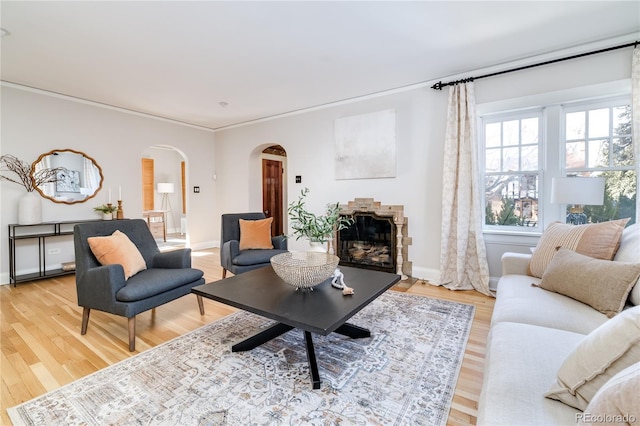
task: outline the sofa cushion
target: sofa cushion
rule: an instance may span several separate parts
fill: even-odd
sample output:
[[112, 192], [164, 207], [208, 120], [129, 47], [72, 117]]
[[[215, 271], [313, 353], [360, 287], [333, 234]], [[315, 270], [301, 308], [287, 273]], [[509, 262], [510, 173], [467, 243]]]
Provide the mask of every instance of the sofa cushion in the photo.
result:
[[625, 305], [630, 291], [637, 281], [640, 274], [640, 263], [636, 264], [596, 259], [583, 255], [561, 247], [548, 265], [540, 283], [540, 288], [562, 294], [587, 304], [608, 316], [612, 317], [621, 311]]
[[126, 285], [116, 293], [116, 300], [124, 302], [132, 302], [145, 299], [182, 286], [191, 283], [198, 282], [203, 275], [203, 271], [191, 268], [169, 269], [159, 268], [157, 269], [149, 269], [142, 271], [129, 279]]
[[255, 249], [273, 249], [273, 246], [271, 238], [271, 225], [274, 218], [266, 218], [268, 219], [254, 220], [249, 220], [239, 219], [240, 235], [239, 246], [240, 250]]
[[506, 275], [500, 278], [497, 289], [497, 297], [494, 307], [491, 323], [510, 322], [525, 323], [547, 327], [556, 328], [583, 334], [588, 334], [607, 320], [606, 316], [587, 305], [571, 298], [533, 286], [531, 284], [538, 284], [541, 279], [523, 275]]
[[116, 229], [111, 236], [93, 237], [89, 237], [87, 240], [91, 250], [101, 265], [118, 264], [123, 265], [125, 280], [127, 280], [132, 276], [146, 268], [146, 263], [140, 252], [127, 235]]
[[[640, 223], [636, 223], [626, 227], [623, 232], [620, 243], [620, 247], [614, 259], [616, 261], [634, 263], [640, 263]], [[635, 305], [640, 305], [640, 281], [633, 288], [629, 296], [629, 302]]]
[[599, 259], [612, 260], [616, 254], [624, 228], [629, 219], [618, 220], [593, 224], [577, 225], [565, 224], [558, 222], [551, 223], [544, 231], [532, 255], [529, 265], [529, 275], [541, 278], [548, 265], [559, 247], [566, 248], [591, 257]]
[[505, 322], [492, 325], [488, 338], [483, 383], [479, 403], [477, 425], [560, 425], [575, 424], [578, 410], [556, 401], [544, 397], [544, 393], [555, 378], [555, 373], [564, 359], [584, 337], [582, 334], [531, 325]]
[[265, 264], [269, 264], [271, 257], [276, 255], [287, 251], [288, 250], [269, 249], [271, 250], [266, 249], [262, 250], [245, 250], [240, 252], [237, 256], [233, 258], [232, 263], [237, 266], [249, 266], [263, 263]]
[[573, 351], [566, 357], [557, 373], [556, 381], [545, 395], [549, 398], [561, 401], [573, 407], [584, 410], [597, 392], [608, 380], [624, 369], [640, 361], [640, 306], [626, 310], [607, 321], [583, 339]]
[[600, 388], [584, 411], [583, 415], [578, 415], [579, 419], [579, 424], [585, 424], [604, 423], [604, 421], [597, 421], [597, 419], [611, 419], [605, 423], [611, 425], [623, 425], [636, 424], [640, 419], [640, 405], [639, 401], [640, 389], [640, 362], [623, 370], [617, 374]]

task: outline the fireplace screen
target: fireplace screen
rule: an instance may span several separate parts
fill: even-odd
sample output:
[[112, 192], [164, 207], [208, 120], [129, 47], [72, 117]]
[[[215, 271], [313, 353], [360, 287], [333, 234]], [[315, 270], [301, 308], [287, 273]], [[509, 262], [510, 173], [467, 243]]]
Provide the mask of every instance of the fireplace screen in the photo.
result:
[[351, 226], [338, 232], [336, 252], [340, 259], [340, 265], [351, 266], [379, 270], [394, 273], [396, 272], [396, 228], [392, 217], [381, 217], [371, 213], [355, 213], [353, 216], [354, 222]]

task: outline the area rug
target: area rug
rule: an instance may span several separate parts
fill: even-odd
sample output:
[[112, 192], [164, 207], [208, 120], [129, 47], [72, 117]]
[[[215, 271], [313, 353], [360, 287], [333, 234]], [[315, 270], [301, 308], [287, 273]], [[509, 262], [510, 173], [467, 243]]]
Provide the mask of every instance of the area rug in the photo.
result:
[[229, 346], [250, 334], [274, 323], [259, 316], [240, 311], [27, 402], [7, 410], [15, 425], [301, 425], [445, 425], [474, 314], [474, 306], [396, 292], [388, 291], [348, 321], [370, 329], [372, 337], [354, 340], [335, 333], [325, 336], [313, 335], [322, 384], [319, 390], [312, 390], [303, 336], [299, 330], [293, 330], [251, 351], [232, 354]]

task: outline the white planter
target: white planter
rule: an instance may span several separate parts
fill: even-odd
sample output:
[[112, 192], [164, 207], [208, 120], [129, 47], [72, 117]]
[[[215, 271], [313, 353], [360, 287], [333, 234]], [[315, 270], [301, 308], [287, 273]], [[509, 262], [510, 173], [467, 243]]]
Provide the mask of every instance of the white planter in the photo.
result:
[[310, 244], [310, 248], [308, 251], [314, 252], [318, 252], [327, 253], [327, 249], [325, 243], [314, 241], [310, 241], [309, 244]]
[[103, 213], [103, 220], [112, 220], [113, 218], [113, 213], [109, 212], [110, 213]]
[[42, 222], [42, 200], [38, 193], [31, 191], [33, 192], [28, 192], [21, 197], [18, 204], [18, 224], [22, 225], [37, 224]]

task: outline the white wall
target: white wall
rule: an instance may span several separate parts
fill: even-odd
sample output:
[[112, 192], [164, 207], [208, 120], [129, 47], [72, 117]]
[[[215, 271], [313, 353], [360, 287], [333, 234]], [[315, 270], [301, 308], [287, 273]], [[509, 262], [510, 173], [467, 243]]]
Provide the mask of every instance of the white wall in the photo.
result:
[[[112, 189], [113, 197], [117, 198], [118, 187], [122, 187], [124, 215], [128, 218], [140, 218], [142, 212], [141, 189], [141, 159], [145, 150], [152, 145], [166, 145], [175, 147], [187, 157], [187, 187], [200, 186], [201, 192], [195, 195], [191, 189], [187, 194], [190, 245], [195, 248], [212, 246], [217, 238], [218, 230], [210, 225], [215, 200], [212, 173], [214, 158], [214, 136], [212, 132], [101, 107], [37, 93], [3, 85], [1, 89], [1, 114], [2, 124], [0, 153], [12, 154], [25, 161], [33, 163], [41, 153], [56, 149], [69, 148], [84, 152], [95, 159], [102, 169], [104, 177], [103, 187], [96, 197], [84, 203], [71, 205], [59, 204], [43, 199], [43, 221], [88, 219], [99, 218], [92, 208], [106, 202], [108, 188]], [[17, 223], [17, 205], [19, 197], [24, 194], [24, 189], [18, 185], [2, 181], [0, 185], [0, 241], [0, 279], [3, 284], [8, 283], [8, 263], [7, 224]], [[73, 260], [73, 254], [66, 245], [61, 254], [50, 259], [50, 263]], [[17, 270], [35, 268], [34, 259], [24, 260]]]
[[[447, 101], [447, 89], [441, 92], [423, 87], [368, 99], [216, 132], [216, 191], [219, 201], [213, 216], [217, 222], [221, 213], [261, 209], [259, 169], [255, 154], [270, 144], [280, 144], [286, 149], [288, 161], [288, 202], [295, 200], [301, 188], [310, 187], [309, 206], [319, 213], [327, 202], [346, 202], [356, 197], [372, 197], [384, 204], [402, 204], [409, 219], [409, 234], [413, 239], [408, 258], [413, 262], [413, 277], [436, 280], [439, 274], [441, 207], [444, 139]], [[631, 48], [476, 81], [477, 104], [487, 104], [508, 100], [532, 98], [536, 95], [606, 82], [630, 78]], [[336, 180], [334, 170], [334, 120], [342, 117], [378, 111], [395, 108], [397, 116], [397, 173], [395, 178], [382, 179]], [[520, 238], [491, 236], [488, 248], [491, 277], [500, 276], [500, 256], [505, 251], [525, 251], [537, 242], [537, 237]], [[301, 248], [301, 242], [290, 241], [290, 248]], [[295, 184], [295, 175], [302, 175], [302, 184]]]

